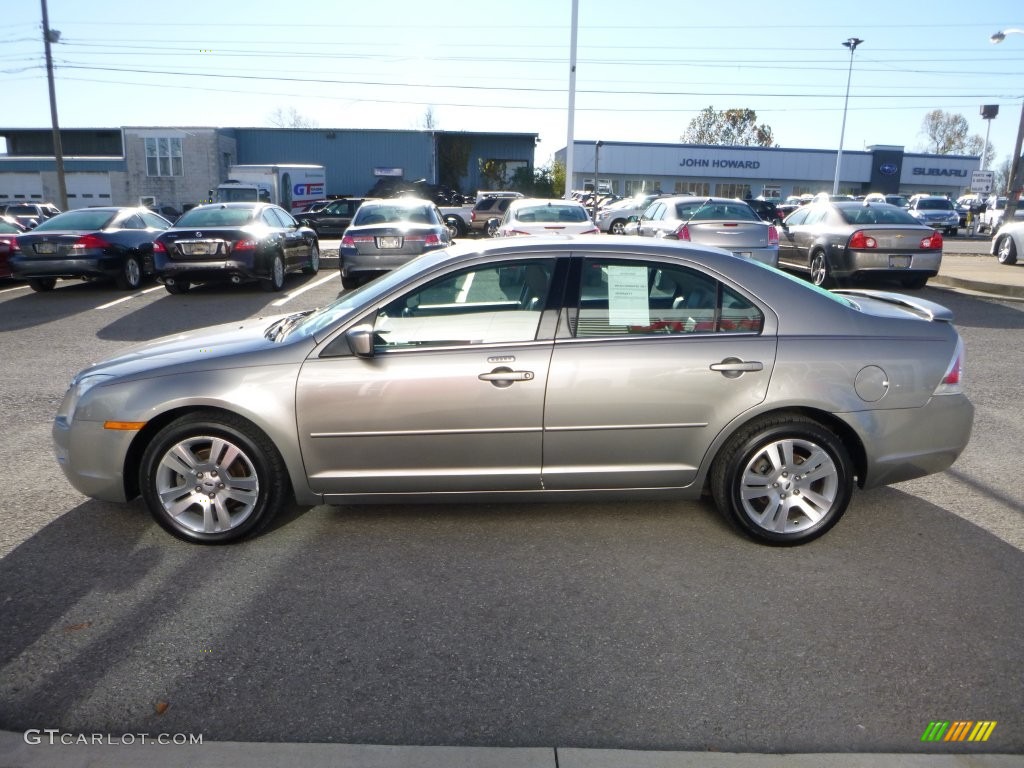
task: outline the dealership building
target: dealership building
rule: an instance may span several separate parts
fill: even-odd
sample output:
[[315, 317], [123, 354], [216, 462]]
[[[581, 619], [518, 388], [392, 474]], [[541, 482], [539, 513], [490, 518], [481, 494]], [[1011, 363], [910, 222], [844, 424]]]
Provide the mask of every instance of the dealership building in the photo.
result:
[[[597, 188], [623, 196], [659, 191], [670, 193], [731, 197], [782, 197], [833, 190], [836, 168], [837, 150], [827, 150], [589, 141], [574, 141], [572, 189], [593, 189], [596, 180]], [[980, 168], [980, 157], [972, 156], [907, 153], [902, 146], [876, 145], [861, 151], [842, 151], [839, 179], [839, 193], [859, 195], [871, 192], [912, 194], [925, 193], [956, 197], [970, 189], [972, 173]], [[566, 150], [556, 152], [556, 159], [566, 162]]]
[[[446, 183], [467, 192], [494, 187], [486, 171], [500, 167], [508, 177], [521, 167], [532, 171], [538, 135], [529, 133], [488, 133], [412, 130], [239, 128], [152, 126], [87, 129], [61, 129], [60, 136], [69, 208], [103, 205], [169, 207], [178, 211], [209, 198], [209, 191], [227, 179], [231, 164], [316, 164], [326, 166], [326, 194], [363, 196], [382, 179], [424, 180], [434, 184]], [[50, 129], [0, 129], [0, 205], [19, 202], [57, 202], [59, 197], [53, 133]]]

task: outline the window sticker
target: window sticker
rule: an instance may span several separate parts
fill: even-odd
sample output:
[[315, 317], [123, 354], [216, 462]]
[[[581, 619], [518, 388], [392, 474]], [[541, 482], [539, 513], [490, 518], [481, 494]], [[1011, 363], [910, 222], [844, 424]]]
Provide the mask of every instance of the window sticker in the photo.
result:
[[650, 321], [648, 298], [647, 266], [608, 265], [607, 269], [609, 312], [609, 324], [614, 325], [648, 325]]

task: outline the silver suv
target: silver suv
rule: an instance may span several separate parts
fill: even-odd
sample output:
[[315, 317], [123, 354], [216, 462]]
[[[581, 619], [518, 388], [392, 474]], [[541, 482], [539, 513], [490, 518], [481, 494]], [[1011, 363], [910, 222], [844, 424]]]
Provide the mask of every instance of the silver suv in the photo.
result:
[[655, 199], [664, 196], [664, 193], [650, 193], [638, 195], [615, 202], [598, 210], [595, 219], [596, 226], [603, 232], [609, 234], [624, 234], [625, 226], [631, 216], [640, 216]]

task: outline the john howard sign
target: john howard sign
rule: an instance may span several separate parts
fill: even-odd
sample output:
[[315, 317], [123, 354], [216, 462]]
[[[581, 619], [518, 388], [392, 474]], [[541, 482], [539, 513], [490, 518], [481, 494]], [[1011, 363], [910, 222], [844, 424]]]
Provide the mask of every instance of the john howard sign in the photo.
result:
[[744, 169], [755, 170], [759, 169], [761, 165], [760, 161], [748, 160], [717, 159], [699, 158], [686, 158], [679, 162], [680, 166], [686, 168], [707, 168], [730, 169]]

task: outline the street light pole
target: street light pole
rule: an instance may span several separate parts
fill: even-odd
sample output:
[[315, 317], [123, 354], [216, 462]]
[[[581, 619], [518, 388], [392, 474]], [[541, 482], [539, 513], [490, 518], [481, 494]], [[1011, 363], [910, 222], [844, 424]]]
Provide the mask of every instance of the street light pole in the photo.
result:
[[844, 105], [840, 142], [837, 154], [834, 183], [833, 188], [833, 195], [837, 195], [839, 191], [840, 173], [846, 121], [851, 78], [852, 74], [853, 54], [858, 45], [864, 42], [862, 39], [852, 37], [842, 43], [842, 45], [850, 49], [850, 60]]
[[[1010, 172], [1006, 186], [1006, 193], [1007, 201], [1005, 211], [1010, 211], [1010, 221], [1016, 211], [1016, 203], [1019, 198], [1020, 192], [1016, 182], [1020, 164], [1020, 157], [1024, 140], [1024, 99], [1022, 102], [1021, 115], [1013, 153]], [[994, 44], [1002, 43], [1007, 34], [1024, 34], [1024, 29], [1010, 28], [998, 31], [990, 36], [990, 42]], [[1006, 218], [1006, 212], [1003, 217]]]

